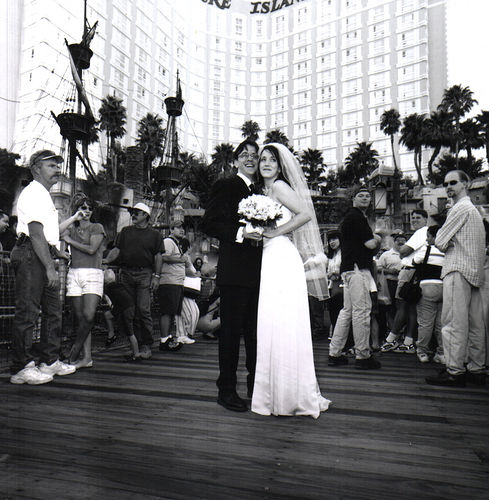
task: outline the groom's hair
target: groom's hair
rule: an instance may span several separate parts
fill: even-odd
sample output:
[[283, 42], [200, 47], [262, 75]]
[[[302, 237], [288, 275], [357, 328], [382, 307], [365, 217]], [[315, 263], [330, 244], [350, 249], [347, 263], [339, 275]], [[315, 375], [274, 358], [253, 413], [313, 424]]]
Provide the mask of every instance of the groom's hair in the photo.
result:
[[250, 139], [246, 139], [246, 140], [239, 144], [234, 151], [233, 156], [235, 160], [238, 159], [239, 156], [243, 151], [249, 145], [255, 148], [257, 152], [259, 151], [259, 147], [257, 143], [254, 141]]

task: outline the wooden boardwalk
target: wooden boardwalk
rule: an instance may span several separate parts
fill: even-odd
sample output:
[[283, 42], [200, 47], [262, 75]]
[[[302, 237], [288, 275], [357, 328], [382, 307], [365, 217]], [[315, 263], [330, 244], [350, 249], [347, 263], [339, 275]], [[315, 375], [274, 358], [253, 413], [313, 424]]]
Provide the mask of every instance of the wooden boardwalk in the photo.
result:
[[[317, 420], [307, 417], [265, 417], [249, 413], [232, 413], [216, 404], [217, 343], [203, 340], [174, 353], [155, 353], [152, 359], [136, 365], [121, 362], [121, 348], [97, 353], [94, 366], [43, 386], [13, 386], [4, 373], [0, 385], [0, 499], [280, 499], [489, 499], [489, 388], [435, 388], [425, 385], [424, 378], [436, 365], [421, 365], [413, 355], [389, 353], [381, 356], [382, 371], [361, 372], [352, 367], [326, 368], [327, 342], [315, 342], [316, 369], [323, 394], [333, 400], [333, 406]], [[244, 372], [240, 372], [240, 392], [244, 394]]]

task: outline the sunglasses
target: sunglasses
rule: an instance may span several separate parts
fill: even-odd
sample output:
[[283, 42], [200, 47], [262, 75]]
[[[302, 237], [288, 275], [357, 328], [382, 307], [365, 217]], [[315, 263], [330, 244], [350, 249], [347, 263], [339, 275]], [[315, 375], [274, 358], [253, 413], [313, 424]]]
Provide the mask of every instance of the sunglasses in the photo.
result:
[[457, 180], [450, 180], [452, 181], [444, 182], [443, 185], [444, 187], [453, 186], [459, 183], [459, 181]]

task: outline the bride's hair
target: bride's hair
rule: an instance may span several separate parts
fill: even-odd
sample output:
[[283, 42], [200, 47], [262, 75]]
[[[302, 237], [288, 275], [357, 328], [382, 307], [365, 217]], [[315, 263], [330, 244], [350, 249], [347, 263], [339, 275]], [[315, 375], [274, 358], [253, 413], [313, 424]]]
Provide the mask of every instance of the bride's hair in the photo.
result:
[[[278, 150], [275, 146], [267, 144], [263, 146], [259, 153], [260, 157], [263, 152], [263, 151], [267, 150], [273, 154], [276, 159], [279, 171], [278, 172], [278, 176], [276, 180], [281, 180], [290, 185], [285, 175], [280, 154]], [[260, 173], [260, 159], [259, 157], [258, 164], [258, 168], [256, 172], [256, 185], [261, 193], [264, 189], [264, 180]]]

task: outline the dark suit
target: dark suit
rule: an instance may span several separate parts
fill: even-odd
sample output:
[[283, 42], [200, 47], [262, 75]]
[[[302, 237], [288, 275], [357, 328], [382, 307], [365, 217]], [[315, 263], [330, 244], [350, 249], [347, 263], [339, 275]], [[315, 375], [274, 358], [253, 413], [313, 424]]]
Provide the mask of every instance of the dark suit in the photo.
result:
[[219, 338], [219, 361], [220, 373], [217, 383], [220, 393], [235, 391], [237, 382], [236, 372], [239, 358], [240, 336], [244, 335], [246, 354], [246, 366], [248, 370], [247, 384], [250, 391], [253, 387], [256, 359], [256, 324], [262, 248], [251, 244], [251, 241], [246, 239], [241, 243], [236, 243], [236, 237], [240, 224], [240, 217], [237, 212], [239, 202], [252, 194], [241, 177], [235, 176], [216, 182], [212, 189], [210, 201], [202, 222], [202, 230], [210, 236], [220, 240], [216, 282], [220, 290], [220, 306], [221, 326]]

